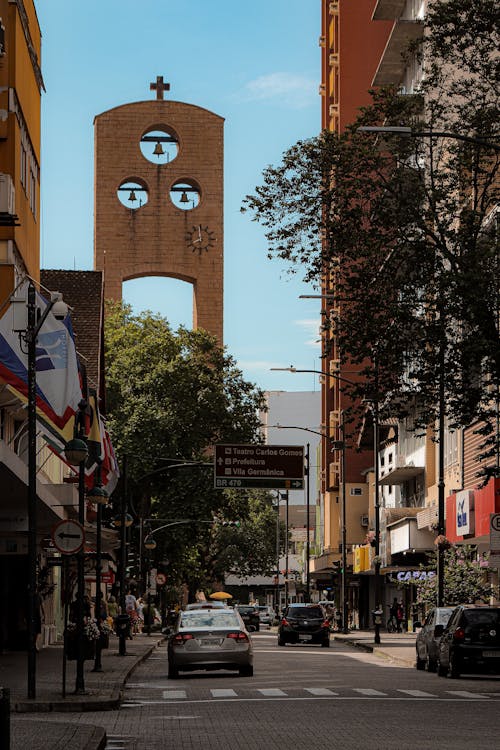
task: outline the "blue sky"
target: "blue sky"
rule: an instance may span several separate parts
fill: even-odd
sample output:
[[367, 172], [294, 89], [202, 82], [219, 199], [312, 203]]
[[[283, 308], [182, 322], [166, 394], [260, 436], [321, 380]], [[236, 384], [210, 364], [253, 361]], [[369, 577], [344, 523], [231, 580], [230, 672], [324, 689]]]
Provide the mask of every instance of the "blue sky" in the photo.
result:
[[[41, 264], [45, 268], [92, 269], [93, 260], [93, 116], [121, 104], [155, 98], [148, 85], [160, 74], [172, 85], [166, 97], [207, 108], [225, 118], [225, 252], [224, 343], [250, 381], [267, 390], [318, 390], [318, 376], [269, 372], [269, 368], [290, 365], [311, 369], [320, 368], [318, 336], [319, 300], [300, 300], [298, 295], [318, 292], [289, 275], [287, 266], [267, 259], [263, 229], [239, 212], [243, 198], [260, 183], [263, 168], [279, 162], [283, 151], [300, 139], [314, 135], [320, 130], [320, 51], [317, 43], [320, 32], [320, 0], [183, 0], [85, 0], [37, 0], [37, 10], [42, 32], [42, 67], [46, 89], [42, 102]], [[150, 309], [166, 316], [174, 328], [180, 323], [191, 326], [192, 287], [170, 279], [138, 279], [124, 284], [124, 297], [136, 310]]]

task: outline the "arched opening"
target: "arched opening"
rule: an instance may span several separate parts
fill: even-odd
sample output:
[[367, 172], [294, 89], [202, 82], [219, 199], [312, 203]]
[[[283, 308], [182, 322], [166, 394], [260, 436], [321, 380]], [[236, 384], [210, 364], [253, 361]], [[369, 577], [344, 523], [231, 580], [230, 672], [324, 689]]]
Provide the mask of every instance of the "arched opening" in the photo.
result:
[[148, 190], [145, 182], [137, 178], [133, 177], [121, 182], [117, 190], [117, 196], [119, 200], [125, 207], [133, 210], [137, 210], [147, 203], [148, 199]]
[[148, 131], [144, 133], [140, 140], [140, 149], [143, 156], [149, 161], [155, 164], [167, 164], [173, 161], [177, 157], [179, 150], [179, 140], [176, 134], [172, 129], [160, 125], [151, 127]]
[[176, 330], [181, 325], [191, 330], [193, 324], [193, 284], [174, 278], [159, 276], [147, 276], [129, 280], [123, 283], [122, 295], [123, 301], [131, 305], [135, 314], [148, 310], [161, 315], [167, 319], [172, 330]]
[[171, 187], [170, 192], [170, 198], [172, 202], [176, 207], [186, 211], [192, 210], [200, 204], [201, 192], [199, 185], [193, 180], [187, 179], [175, 182]]

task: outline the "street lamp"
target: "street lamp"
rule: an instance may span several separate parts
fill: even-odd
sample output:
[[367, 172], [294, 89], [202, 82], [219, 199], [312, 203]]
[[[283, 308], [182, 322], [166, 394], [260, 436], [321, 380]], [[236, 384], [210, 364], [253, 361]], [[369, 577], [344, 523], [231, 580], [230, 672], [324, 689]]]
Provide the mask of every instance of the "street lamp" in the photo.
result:
[[[95, 617], [99, 628], [101, 621], [102, 599], [101, 583], [102, 571], [102, 509], [108, 502], [108, 493], [102, 485], [101, 470], [102, 461], [98, 458], [94, 479], [94, 486], [87, 493], [87, 498], [96, 503], [97, 507], [96, 551], [96, 562], [95, 566], [96, 574]], [[102, 649], [99, 637], [96, 646], [96, 651], [93, 672], [102, 672], [101, 653]]]
[[[84, 528], [85, 520], [85, 461], [87, 454], [85, 431], [85, 413], [88, 403], [82, 399], [79, 404], [79, 410], [75, 417], [73, 438], [68, 444], [65, 450], [65, 454], [67, 461], [78, 468], [78, 521]], [[84, 570], [84, 544], [77, 554], [77, 629], [77, 652], [75, 694], [85, 694], [84, 669], [84, 591], [85, 587]]]
[[[342, 553], [341, 597], [343, 632], [348, 633], [347, 622], [347, 617], [348, 613], [346, 584], [347, 576], [346, 570], [347, 564], [346, 497], [345, 427], [343, 410], [341, 427], [342, 433], [342, 441], [335, 441], [331, 443], [334, 450], [341, 450], [342, 454], [342, 492], [341, 515]], [[285, 371], [293, 373], [311, 373], [332, 378], [350, 385], [358, 385], [355, 382], [338, 374], [326, 372], [321, 370], [307, 369], [299, 369], [293, 366], [286, 368], [270, 368], [271, 370], [280, 371]], [[375, 593], [379, 592], [380, 588], [380, 563], [375, 565]], [[376, 530], [379, 530], [379, 507], [377, 502], [376, 507]], [[376, 471], [375, 477], [376, 489], [376, 497], [378, 490], [378, 475]], [[378, 445], [374, 458], [377, 467], [378, 465]], [[377, 412], [377, 423], [378, 421], [378, 410]]]
[[34, 284], [30, 281], [27, 288], [27, 312], [26, 329], [21, 329], [20, 333], [23, 337], [27, 348], [28, 432], [28, 567], [29, 571], [28, 588], [28, 643], [27, 686], [28, 698], [36, 698], [36, 644], [37, 630], [36, 626], [38, 601], [37, 600], [37, 545], [36, 540], [37, 528], [36, 457], [37, 453], [36, 446], [37, 427], [36, 422], [36, 343], [37, 337], [50, 312], [57, 306], [64, 306], [63, 314], [67, 312], [67, 307], [62, 301], [60, 293], [51, 293], [51, 297], [38, 321], [37, 318], [36, 291]]
[[[306, 536], [306, 601], [310, 603], [310, 444], [307, 442], [305, 455], [306, 463], [305, 471], [306, 477], [306, 515], [307, 519]], [[329, 437], [324, 433], [306, 427], [283, 425], [280, 424], [270, 425], [265, 424], [265, 428], [288, 429], [294, 429], [306, 431], [324, 437]], [[270, 368], [273, 369], [280, 369], [278, 368]]]

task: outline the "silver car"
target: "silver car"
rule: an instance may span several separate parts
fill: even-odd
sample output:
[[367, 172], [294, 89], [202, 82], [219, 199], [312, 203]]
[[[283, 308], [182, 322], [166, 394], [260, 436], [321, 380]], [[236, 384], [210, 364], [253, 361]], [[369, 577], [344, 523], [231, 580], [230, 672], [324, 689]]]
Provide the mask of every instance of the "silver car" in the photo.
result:
[[177, 679], [180, 671], [228, 669], [238, 671], [241, 676], [253, 676], [253, 651], [251, 639], [239, 614], [231, 608], [221, 608], [188, 610], [180, 612], [175, 628], [168, 641], [168, 679]]

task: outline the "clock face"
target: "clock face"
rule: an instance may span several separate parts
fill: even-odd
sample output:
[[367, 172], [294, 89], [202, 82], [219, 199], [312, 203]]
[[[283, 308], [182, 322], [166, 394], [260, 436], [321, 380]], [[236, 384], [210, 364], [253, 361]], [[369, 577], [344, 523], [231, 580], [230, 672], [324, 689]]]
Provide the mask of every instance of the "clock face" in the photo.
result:
[[197, 252], [201, 255], [204, 251], [208, 251], [210, 247], [215, 246], [215, 238], [214, 233], [206, 226], [200, 225], [193, 226], [191, 230], [187, 232], [186, 238], [189, 246], [193, 252]]

